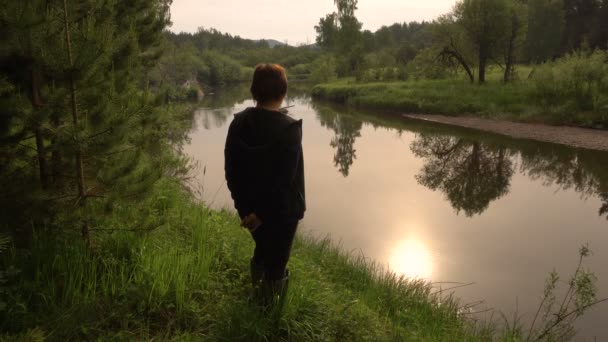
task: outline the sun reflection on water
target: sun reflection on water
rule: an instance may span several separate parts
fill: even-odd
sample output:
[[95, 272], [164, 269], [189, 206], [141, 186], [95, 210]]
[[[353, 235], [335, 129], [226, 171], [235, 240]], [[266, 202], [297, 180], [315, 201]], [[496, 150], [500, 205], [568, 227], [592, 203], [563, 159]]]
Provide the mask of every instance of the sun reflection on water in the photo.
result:
[[390, 268], [399, 275], [403, 275], [410, 278], [428, 279], [432, 276], [433, 266], [432, 256], [428, 249], [420, 240], [414, 239], [410, 239], [402, 241], [394, 247], [389, 262]]

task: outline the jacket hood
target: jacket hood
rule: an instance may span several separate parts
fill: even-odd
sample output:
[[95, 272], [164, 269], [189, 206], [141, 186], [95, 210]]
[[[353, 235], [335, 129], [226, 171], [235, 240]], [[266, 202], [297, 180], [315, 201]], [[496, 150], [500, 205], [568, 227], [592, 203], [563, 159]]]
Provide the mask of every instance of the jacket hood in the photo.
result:
[[239, 113], [235, 114], [235, 120], [238, 122], [238, 126], [249, 124], [255, 129], [255, 124], [252, 115], [277, 115], [287, 122], [284, 126], [274, 138], [264, 143], [253, 143], [245, 141], [241, 135], [237, 135], [233, 136], [235, 147], [246, 150], [253, 153], [265, 153], [279, 146], [288, 146], [299, 145], [302, 140], [302, 120], [296, 120], [279, 112], [270, 111], [253, 107], [250, 107]]

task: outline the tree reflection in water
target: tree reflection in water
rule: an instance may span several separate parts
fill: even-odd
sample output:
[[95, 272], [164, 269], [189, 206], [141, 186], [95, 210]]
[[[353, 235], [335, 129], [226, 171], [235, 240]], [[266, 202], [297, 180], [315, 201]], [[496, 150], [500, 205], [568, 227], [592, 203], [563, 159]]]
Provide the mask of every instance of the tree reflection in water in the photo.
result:
[[234, 108], [221, 108], [212, 110], [208, 109], [202, 109], [197, 112], [197, 116], [200, 117], [201, 123], [204, 129], [209, 130], [213, 128], [219, 128], [225, 126], [229, 119], [231, 119], [234, 113]]
[[554, 185], [564, 190], [573, 189], [583, 197], [598, 196], [602, 202], [599, 212], [599, 216], [605, 216], [608, 220], [608, 168], [608, 154], [594, 151], [570, 149], [566, 148], [556, 147], [554, 149], [541, 151], [531, 148], [526, 148], [521, 150], [521, 170], [534, 179], [542, 179], [545, 185], [549, 186]]
[[362, 121], [351, 116], [343, 115], [322, 106], [315, 106], [318, 117], [322, 126], [332, 129], [334, 132], [334, 136], [329, 144], [335, 149], [334, 158], [334, 163], [344, 177], [348, 177], [351, 167], [356, 159], [356, 150], [354, 146], [356, 139], [361, 137]]
[[421, 171], [416, 177], [419, 183], [433, 190], [441, 190], [457, 212], [463, 211], [470, 217], [485, 212], [491, 202], [507, 194], [514, 171], [516, 160], [520, 160], [520, 171], [532, 179], [541, 180], [545, 186], [556, 186], [564, 190], [572, 189], [585, 198], [596, 195], [602, 202], [598, 215], [608, 217], [608, 154], [600, 152], [574, 149], [561, 146], [531, 142], [516, 142], [509, 150], [499, 144], [483, 142], [461, 136], [421, 133], [411, 145], [411, 149], [416, 156], [424, 160], [424, 165]]
[[600, 194], [600, 198], [601, 197], [603, 201], [603, 205], [601, 207], [599, 211], [599, 215], [602, 216], [606, 215], [606, 219], [608, 220], [608, 192], [606, 193], [604, 193]]
[[476, 141], [470, 141], [459, 137], [442, 135], [420, 135], [411, 145], [412, 152], [418, 157], [424, 159], [424, 166], [416, 178], [419, 183], [433, 190], [440, 190], [444, 192], [453, 207], [457, 212], [464, 211], [468, 217], [483, 213], [489, 206], [491, 202], [505, 195], [509, 192], [511, 178], [514, 172], [513, 163], [505, 147], [495, 147]]

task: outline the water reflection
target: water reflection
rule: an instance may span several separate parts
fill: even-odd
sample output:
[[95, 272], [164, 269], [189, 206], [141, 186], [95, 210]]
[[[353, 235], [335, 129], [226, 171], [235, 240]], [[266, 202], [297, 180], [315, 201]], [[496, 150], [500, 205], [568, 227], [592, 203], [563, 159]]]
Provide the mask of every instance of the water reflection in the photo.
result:
[[[198, 118], [202, 127], [206, 130], [217, 128], [221, 128], [227, 125], [228, 121], [231, 120], [236, 111], [235, 109], [237, 105], [251, 99], [249, 84], [242, 83], [214, 89], [210, 89], [200, 102], [200, 108], [194, 112], [194, 118]], [[306, 86], [296, 84], [290, 84], [289, 94], [284, 104], [286, 106], [296, 105], [307, 98]], [[198, 122], [194, 119], [192, 131], [196, 131], [199, 127], [197, 126]]]
[[232, 116], [234, 113], [233, 107], [223, 108], [211, 110], [203, 108], [196, 111], [196, 117], [200, 119], [200, 123], [204, 129], [208, 130], [212, 128], [220, 128], [224, 126]]
[[546, 186], [557, 186], [563, 190], [573, 189], [583, 197], [598, 196], [603, 203], [598, 212], [600, 216], [605, 216], [608, 220], [608, 177], [606, 171], [606, 165], [608, 165], [608, 154], [584, 150], [575, 150], [557, 147], [553, 149], [541, 151], [537, 149], [527, 147], [521, 149], [521, 171], [525, 173], [532, 179], [541, 179]]
[[603, 193], [599, 195], [603, 202], [603, 203], [599, 211], [599, 215], [602, 216], [606, 215], [606, 219], [608, 220], [608, 193]]
[[326, 107], [315, 107], [320, 122], [322, 126], [334, 130], [334, 136], [330, 142], [330, 146], [335, 149], [334, 160], [334, 164], [339, 170], [344, 177], [348, 177], [350, 169], [357, 157], [354, 145], [357, 138], [361, 137], [361, 130], [363, 125], [362, 121], [358, 120], [351, 116], [341, 115], [334, 111]]
[[248, 84], [242, 83], [214, 89], [210, 89], [203, 98], [201, 102], [201, 107], [205, 107], [213, 109], [224, 108], [232, 108], [236, 104], [241, 103], [251, 98]]
[[563, 190], [573, 189], [583, 197], [596, 196], [603, 201], [598, 213], [608, 219], [608, 174], [605, 168], [608, 163], [608, 154], [529, 141], [509, 139], [509, 149], [503, 144], [505, 139], [487, 134], [452, 128], [440, 128], [435, 125], [401, 120], [393, 115], [389, 118], [323, 103], [312, 102], [312, 106], [322, 126], [332, 129], [334, 136], [329, 143], [335, 152], [333, 162], [343, 176], [347, 177], [357, 158], [356, 142], [361, 136], [361, 130], [366, 124], [375, 127], [392, 127], [398, 135], [408, 131], [417, 132], [416, 138], [410, 147], [411, 151], [424, 161], [424, 166], [416, 177], [418, 183], [430, 189], [442, 191], [456, 212], [464, 212], [467, 217], [480, 215], [489, 208], [491, 203], [503, 197], [509, 193], [514, 170], [519, 166], [520, 171], [534, 180], [539, 179], [548, 187], [557, 185]]
[[389, 265], [392, 270], [398, 274], [409, 278], [430, 279], [433, 271], [433, 265], [432, 256], [427, 247], [418, 239], [409, 239], [400, 242], [392, 251], [389, 261]]
[[491, 202], [505, 195], [509, 192], [510, 183], [513, 172], [513, 163], [505, 147], [495, 147], [476, 141], [470, 141], [453, 136], [433, 135], [422, 134], [411, 145], [411, 149], [414, 154], [424, 160], [424, 166], [416, 178], [419, 183], [433, 190], [440, 190], [445, 193], [456, 212], [464, 211], [468, 217], [483, 213], [489, 206]]

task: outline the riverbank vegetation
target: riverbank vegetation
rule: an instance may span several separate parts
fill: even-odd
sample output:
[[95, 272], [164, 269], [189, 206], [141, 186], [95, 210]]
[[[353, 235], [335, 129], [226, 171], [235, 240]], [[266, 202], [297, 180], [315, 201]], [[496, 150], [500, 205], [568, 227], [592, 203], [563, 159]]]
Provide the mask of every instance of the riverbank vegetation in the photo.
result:
[[[567, 56], [534, 69], [534, 76], [530, 79], [524, 79], [506, 84], [499, 80], [502, 76], [499, 69], [491, 68], [484, 86], [463, 82], [461, 73], [442, 79], [414, 79], [406, 81], [380, 82], [357, 82], [355, 78], [345, 78], [328, 83], [315, 86], [312, 92], [315, 97], [356, 106], [397, 111], [401, 113], [422, 113], [456, 115], [471, 115], [489, 118], [528, 122], [537, 122], [597, 128], [608, 128], [608, 53], [600, 50], [590, 54], [578, 53]], [[531, 67], [521, 67], [515, 75], [520, 77], [532, 71]]]
[[408, 112], [460, 115], [478, 115], [502, 119], [543, 122], [601, 128], [608, 128], [608, 56], [607, 52], [608, 32], [604, 24], [608, 6], [605, 1], [590, 1], [586, 7], [580, 7], [569, 1], [532, 1], [525, 3], [515, 0], [464, 0], [457, 3], [452, 11], [432, 22], [395, 24], [373, 33], [361, 30], [362, 24], [356, 19], [357, 0], [337, 1], [337, 11], [321, 19], [317, 28], [317, 42], [325, 53], [315, 83], [322, 83], [315, 88], [314, 93], [318, 97], [357, 105]]

